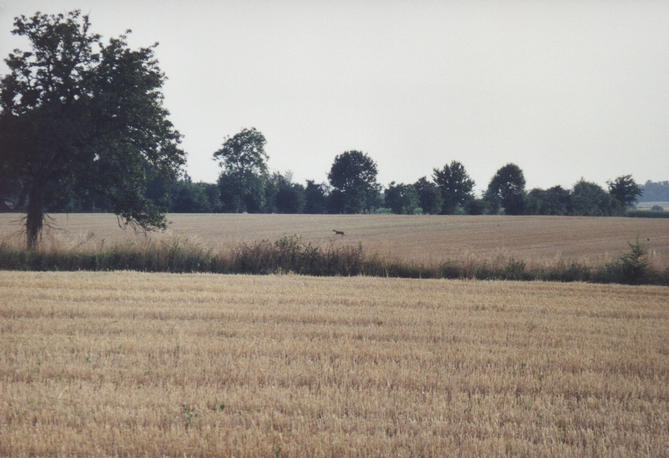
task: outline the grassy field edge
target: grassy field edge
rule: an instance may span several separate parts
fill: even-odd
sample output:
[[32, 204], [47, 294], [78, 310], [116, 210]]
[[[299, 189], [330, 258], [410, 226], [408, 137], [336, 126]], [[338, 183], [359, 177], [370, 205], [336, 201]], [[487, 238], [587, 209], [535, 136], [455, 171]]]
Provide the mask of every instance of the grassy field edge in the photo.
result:
[[378, 255], [366, 255], [361, 244], [340, 246], [320, 247], [303, 241], [297, 236], [286, 236], [276, 240], [242, 244], [228, 252], [217, 252], [200, 246], [184, 238], [174, 238], [168, 241], [120, 244], [96, 250], [54, 249], [31, 251], [14, 247], [8, 244], [0, 244], [0, 269], [38, 271], [104, 271], [127, 270], [146, 272], [248, 274], [292, 273], [317, 276], [353, 276], [358, 275], [379, 277], [505, 280], [611, 283], [669, 285], [669, 269], [661, 271], [653, 267], [647, 259], [647, 249], [641, 242], [629, 243], [629, 250], [613, 261], [600, 265], [589, 265], [583, 262], [559, 260], [552, 264], [534, 265], [512, 258], [497, 258], [490, 260], [463, 261], [459, 260], [447, 261], [435, 265], [386, 259]]

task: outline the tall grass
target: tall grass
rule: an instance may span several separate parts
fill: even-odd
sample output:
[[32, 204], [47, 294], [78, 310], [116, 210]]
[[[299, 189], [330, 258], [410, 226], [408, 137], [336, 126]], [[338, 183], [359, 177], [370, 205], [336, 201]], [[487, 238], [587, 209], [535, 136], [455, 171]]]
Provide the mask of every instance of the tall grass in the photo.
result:
[[142, 243], [127, 243], [91, 250], [53, 248], [31, 251], [15, 247], [8, 243], [0, 243], [0, 270], [67, 271], [85, 270], [92, 271], [130, 270], [146, 272], [164, 272], [183, 273], [192, 272], [262, 274], [290, 273], [319, 276], [351, 276], [358, 275], [407, 278], [433, 278], [528, 281], [537, 280], [564, 282], [585, 282], [669, 285], [669, 269], [659, 271], [651, 266], [647, 258], [647, 249], [641, 242], [629, 243], [629, 250], [613, 262], [593, 266], [581, 262], [560, 260], [551, 265], [529, 265], [523, 261], [512, 258], [498, 258], [490, 260], [449, 261], [438, 264], [427, 264], [386, 259], [378, 255], [365, 255], [362, 245], [321, 247], [304, 242], [298, 236], [285, 236], [275, 241], [264, 241], [242, 244], [228, 252], [216, 252], [188, 239], [177, 237], [164, 241], [147, 240]]

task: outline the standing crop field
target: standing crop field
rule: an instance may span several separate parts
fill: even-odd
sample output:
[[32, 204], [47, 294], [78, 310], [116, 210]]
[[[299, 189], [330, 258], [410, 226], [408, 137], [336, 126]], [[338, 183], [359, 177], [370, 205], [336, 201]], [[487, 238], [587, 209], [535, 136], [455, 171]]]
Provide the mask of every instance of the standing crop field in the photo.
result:
[[[669, 267], [669, 219], [539, 216], [333, 215], [170, 214], [168, 230], [163, 233], [149, 233], [150, 238], [160, 240], [181, 237], [217, 251], [230, 250], [243, 243], [277, 239], [287, 235], [299, 235], [304, 241], [320, 246], [362, 245], [366, 253], [379, 255], [388, 259], [431, 264], [454, 260], [463, 261], [487, 261], [497, 258], [512, 258], [532, 264], [553, 264], [560, 260], [572, 260], [593, 265], [602, 264], [618, 257], [629, 248], [626, 242], [634, 242], [638, 237], [649, 249], [649, 260], [655, 266], [662, 269]], [[44, 247], [96, 249], [125, 241], [144, 242], [145, 235], [119, 228], [115, 215], [107, 214], [56, 214], [44, 238]], [[21, 245], [21, 214], [0, 214], [0, 240]], [[334, 234], [333, 228], [345, 232], [343, 237]]]
[[607, 285], [350, 278], [144, 274], [125, 272], [89, 273], [46, 273], [0, 272], [0, 455], [419, 456], [565, 455], [667, 456], [669, 444], [669, 288]]

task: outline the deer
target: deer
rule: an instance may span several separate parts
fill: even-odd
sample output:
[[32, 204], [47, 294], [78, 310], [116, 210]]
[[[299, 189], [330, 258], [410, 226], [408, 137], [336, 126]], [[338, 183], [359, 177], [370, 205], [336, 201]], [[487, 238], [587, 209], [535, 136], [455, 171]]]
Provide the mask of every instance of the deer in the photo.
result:
[[332, 231], [336, 234], [335, 235], [345, 236], [343, 235], [345, 235], [344, 231], [341, 231], [333, 229]]

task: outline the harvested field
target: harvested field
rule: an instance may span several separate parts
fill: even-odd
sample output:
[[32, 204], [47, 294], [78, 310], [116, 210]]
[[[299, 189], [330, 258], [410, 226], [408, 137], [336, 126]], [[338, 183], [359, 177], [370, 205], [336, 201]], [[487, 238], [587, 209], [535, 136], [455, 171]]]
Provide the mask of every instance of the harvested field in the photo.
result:
[[0, 455], [72, 455], [389, 456], [501, 455], [552, 456], [558, 455], [667, 456], [669, 448], [669, 288], [608, 285], [354, 278], [318, 278], [294, 276], [242, 276], [111, 273], [42, 273], [0, 272]]
[[[637, 235], [649, 248], [649, 259], [654, 266], [663, 269], [669, 267], [669, 219], [531, 216], [331, 215], [278, 215], [210, 214], [172, 214], [168, 216], [169, 226], [167, 233], [150, 233], [153, 238], [187, 237], [215, 250], [229, 250], [244, 242], [254, 242], [264, 239], [275, 240], [285, 235], [298, 234], [305, 241], [321, 246], [362, 243], [366, 252], [397, 260], [434, 264], [450, 260], [478, 261], [498, 258], [514, 258], [532, 264], [553, 264], [559, 260], [572, 260], [594, 265], [608, 262], [628, 250], [627, 242], [636, 240]], [[56, 214], [44, 238], [46, 246], [88, 248], [94, 249], [127, 240], [144, 240], [144, 235], [120, 229], [115, 216], [108, 214]], [[0, 241], [10, 240], [20, 245], [20, 214], [0, 214]], [[343, 237], [333, 234], [332, 229], [344, 231]]]

